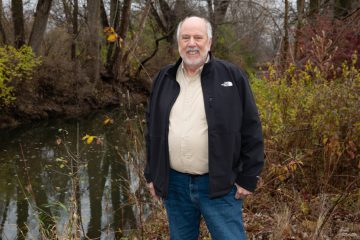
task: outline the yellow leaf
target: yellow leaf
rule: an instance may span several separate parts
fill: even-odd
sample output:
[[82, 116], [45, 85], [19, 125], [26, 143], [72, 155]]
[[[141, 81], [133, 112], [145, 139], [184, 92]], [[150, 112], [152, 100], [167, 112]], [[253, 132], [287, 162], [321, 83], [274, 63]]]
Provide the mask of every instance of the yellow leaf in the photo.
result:
[[106, 116], [106, 117], [103, 123], [105, 124], [103, 125], [112, 124], [113, 123], [113, 119], [110, 118]]
[[87, 139], [86, 143], [89, 144], [91, 144], [93, 142], [94, 138], [97, 138], [94, 136], [89, 136]]
[[112, 43], [116, 41], [118, 37], [119, 36], [115, 33], [112, 33], [107, 36], [107, 41]]
[[281, 182], [284, 182], [285, 178], [286, 179], [285, 175], [279, 175], [278, 178]]
[[86, 140], [89, 136], [87, 133], [82, 139], [82, 140]]
[[96, 137], [97, 136], [93, 136], [86, 134], [82, 139], [82, 140], [86, 140], [87, 145], [88, 144], [91, 144]]

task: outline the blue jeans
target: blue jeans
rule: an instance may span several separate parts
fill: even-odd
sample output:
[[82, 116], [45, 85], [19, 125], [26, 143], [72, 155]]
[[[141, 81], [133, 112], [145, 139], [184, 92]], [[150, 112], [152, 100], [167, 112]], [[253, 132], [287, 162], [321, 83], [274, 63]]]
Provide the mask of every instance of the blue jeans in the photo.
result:
[[200, 217], [203, 216], [206, 224], [213, 240], [246, 240], [246, 234], [243, 226], [242, 213], [242, 205], [243, 201], [235, 199], [236, 185], [227, 195], [213, 199], [208, 198], [209, 188], [209, 175], [195, 176], [181, 173], [171, 170], [170, 176], [168, 196], [164, 201], [169, 223], [171, 240], [197, 240], [199, 233]]

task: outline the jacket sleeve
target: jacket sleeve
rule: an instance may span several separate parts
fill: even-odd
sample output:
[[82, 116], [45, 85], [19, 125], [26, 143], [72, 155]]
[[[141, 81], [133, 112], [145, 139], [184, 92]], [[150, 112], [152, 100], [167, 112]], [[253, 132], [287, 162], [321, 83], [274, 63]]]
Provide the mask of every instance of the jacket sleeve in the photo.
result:
[[152, 111], [151, 107], [152, 103], [152, 98], [154, 94], [154, 91], [156, 91], [156, 84], [158, 81], [161, 75], [161, 71], [160, 71], [153, 81], [152, 87], [149, 98], [146, 110], [145, 112], [146, 126], [145, 140], [146, 146], [146, 162], [144, 172], [144, 176], [147, 182], [152, 182], [152, 180], [150, 168], [150, 160], [151, 162], [150, 155], [151, 157], [150, 151], [150, 147], [151, 141], [150, 143], [151, 138], [150, 138], [151, 118]]
[[264, 164], [264, 147], [261, 124], [259, 115], [247, 76], [240, 71], [240, 84], [239, 89], [242, 101], [243, 111], [241, 131], [241, 147], [240, 158], [241, 166], [236, 178], [236, 183], [251, 192], [255, 190], [257, 183], [258, 177], [260, 174]]

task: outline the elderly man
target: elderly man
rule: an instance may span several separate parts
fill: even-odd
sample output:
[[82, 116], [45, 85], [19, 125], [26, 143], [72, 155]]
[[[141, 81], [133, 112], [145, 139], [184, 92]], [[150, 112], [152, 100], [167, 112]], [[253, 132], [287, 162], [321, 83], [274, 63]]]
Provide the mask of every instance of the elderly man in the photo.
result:
[[255, 190], [258, 177], [262, 169], [264, 160], [262, 131], [258, 113], [247, 78], [237, 66], [222, 60], [217, 59], [209, 53], [212, 41], [212, 27], [206, 19], [194, 16], [185, 18], [178, 26], [177, 33], [178, 49], [181, 57], [176, 64], [164, 67], [158, 74], [154, 81], [147, 113], [147, 164], [145, 170], [145, 175], [151, 195], [156, 199], [163, 198], [169, 221], [171, 240], [193, 240], [198, 238], [200, 218], [203, 217], [213, 239], [218, 240], [246, 239], [242, 218], [242, 207], [243, 199]]

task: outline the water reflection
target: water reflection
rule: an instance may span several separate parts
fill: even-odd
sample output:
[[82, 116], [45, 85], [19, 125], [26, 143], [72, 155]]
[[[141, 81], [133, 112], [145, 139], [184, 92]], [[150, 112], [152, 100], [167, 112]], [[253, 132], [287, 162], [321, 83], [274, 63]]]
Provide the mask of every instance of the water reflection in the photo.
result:
[[[113, 124], [103, 125], [104, 113], [100, 113], [81, 120], [58, 120], [51, 122], [28, 125], [15, 130], [1, 131], [0, 154], [0, 223], [1, 239], [36, 239], [53, 237], [66, 238], [71, 235], [76, 236], [101, 239], [118, 239], [137, 227], [144, 217], [147, 206], [140, 204], [145, 198], [144, 192], [140, 186], [139, 169], [142, 165], [144, 152], [141, 143], [141, 133], [142, 121], [136, 117], [125, 120], [122, 114], [118, 111], [113, 111], [106, 114], [115, 120]], [[97, 140], [88, 145], [80, 139], [87, 134], [97, 136]]]

